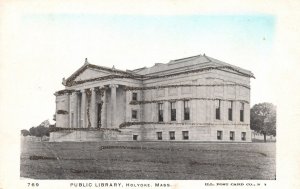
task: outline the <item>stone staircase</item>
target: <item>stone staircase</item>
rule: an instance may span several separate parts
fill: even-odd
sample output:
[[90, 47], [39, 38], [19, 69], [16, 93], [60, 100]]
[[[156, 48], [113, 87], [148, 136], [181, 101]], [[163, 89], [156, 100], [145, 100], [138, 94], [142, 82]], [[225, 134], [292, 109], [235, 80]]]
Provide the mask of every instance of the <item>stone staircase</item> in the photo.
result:
[[50, 138], [49, 142], [85, 142], [92, 141], [96, 142], [101, 141], [125, 141], [132, 140], [132, 135], [126, 131], [120, 131], [122, 132], [111, 130], [100, 130], [74, 131], [70, 130], [68, 131], [61, 131], [51, 132], [50, 134]]

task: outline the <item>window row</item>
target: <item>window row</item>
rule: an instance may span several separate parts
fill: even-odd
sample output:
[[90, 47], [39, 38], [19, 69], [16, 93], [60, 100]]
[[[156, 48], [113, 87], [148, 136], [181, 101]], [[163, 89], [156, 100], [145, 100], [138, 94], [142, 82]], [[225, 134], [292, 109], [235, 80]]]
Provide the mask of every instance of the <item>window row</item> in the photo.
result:
[[[190, 102], [188, 101], [184, 101], [184, 120], [190, 120]], [[170, 117], [171, 115], [171, 121], [176, 121], [176, 106], [175, 102], [170, 102], [171, 113]], [[163, 122], [164, 121], [163, 116], [163, 111], [164, 111], [163, 107], [163, 103], [158, 103], [158, 120], [159, 122]]]
[[[216, 105], [216, 109], [215, 113], [216, 111], [215, 117], [217, 120], [221, 120], [221, 100], [218, 100]], [[230, 104], [228, 110], [228, 120], [231, 121], [233, 120], [233, 101], [230, 101]], [[240, 105], [240, 122], [244, 122], [244, 103], [241, 102]]]
[[[182, 140], [188, 140], [189, 138], [189, 132], [187, 131], [182, 131]], [[169, 131], [169, 140], [175, 140], [175, 131]], [[163, 140], [162, 133], [163, 132], [156, 132], [157, 138], [157, 140]]]
[[[182, 131], [182, 135], [181, 139], [184, 140], [189, 140], [189, 131]], [[175, 136], [175, 131], [169, 131], [169, 138], [167, 139], [171, 140], [175, 140], [176, 139]], [[217, 131], [217, 140], [223, 140], [223, 131]], [[235, 139], [235, 133], [234, 131], [230, 131], [229, 136], [229, 140], [234, 141]], [[158, 140], [163, 140], [163, 137], [162, 132], [156, 132], [157, 141]], [[241, 139], [242, 141], [246, 141], [246, 132], [241, 132]], [[138, 140], [138, 135], [133, 135], [133, 140]]]
[[[182, 131], [182, 140], [187, 140], [189, 139], [189, 135], [188, 131]], [[169, 131], [169, 140], [175, 140], [175, 131]], [[163, 132], [156, 132], [157, 140], [163, 140], [162, 133]], [[133, 140], [138, 140], [138, 135], [133, 135]]]
[[[223, 140], [223, 131], [217, 131], [217, 140]], [[230, 131], [229, 134], [229, 139], [232, 141], [236, 140], [235, 139], [235, 133], [234, 131]], [[241, 140], [244, 141], [246, 140], [246, 132], [241, 132]]]
[[[190, 120], [190, 101], [183, 101], [184, 107], [183, 106], [184, 116], [184, 120]], [[170, 117], [171, 121], [176, 121], [176, 103], [174, 102], [170, 102]], [[158, 103], [158, 120], [159, 122], [163, 122], [164, 120], [164, 108], [163, 103]], [[216, 110], [215, 119], [220, 120], [221, 120], [221, 100], [217, 100], [218, 104], [216, 106]], [[230, 101], [230, 105], [228, 109], [228, 120], [231, 121], [233, 120], [233, 101]], [[240, 122], [244, 122], [244, 103], [241, 103], [240, 106]], [[137, 119], [137, 110], [132, 110], [132, 119]]]

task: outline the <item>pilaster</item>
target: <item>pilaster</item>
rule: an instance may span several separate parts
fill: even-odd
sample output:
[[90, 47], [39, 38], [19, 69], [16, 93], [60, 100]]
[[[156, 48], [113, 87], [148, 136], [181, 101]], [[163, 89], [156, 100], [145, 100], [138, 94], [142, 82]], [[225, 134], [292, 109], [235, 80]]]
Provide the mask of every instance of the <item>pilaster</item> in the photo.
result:
[[171, 102], [166, 101], [164, 102], [163, 117], [163, 121], [165, 122], [169, 122], [170, 120], [169, 114], [170, 116], [169, 110], [170, 112], [169, 103]]
[[183, 117], [183, 101], [179, 100], [181, 101], [177, 101], [176, 115], [176, 119], [177, 123], [182, 123]]
[[130, 101], [130, 95], [131, 97], [130, 92], [131, 91], [125, 91], [125, 120], [126, 122], [130, 122], [131, 120], [130, 115], [131, 117], [130, 103], [129, 105]]

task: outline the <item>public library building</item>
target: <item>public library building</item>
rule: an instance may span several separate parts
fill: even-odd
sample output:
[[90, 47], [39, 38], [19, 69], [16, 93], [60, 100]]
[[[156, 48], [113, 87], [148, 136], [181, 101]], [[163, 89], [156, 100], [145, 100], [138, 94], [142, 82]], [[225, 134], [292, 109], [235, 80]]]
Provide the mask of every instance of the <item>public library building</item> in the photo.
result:
[[170, 61], [166, 63], [156, 63], [154, 66], [125, 71], [91, 64], [86, 60], [84, 65], [63, 81], [65, 89], [55, 92], [56, 100], [56, 110], [55, 114], [56, 126], [50, 136], [50, 141], [100, 141], [105, 140], [128, 141], [201, 141], [251, 142], [250, 117], [250, 78], [254, 78], [253, 74], [249, 71], [209, 57], [204, 54]]

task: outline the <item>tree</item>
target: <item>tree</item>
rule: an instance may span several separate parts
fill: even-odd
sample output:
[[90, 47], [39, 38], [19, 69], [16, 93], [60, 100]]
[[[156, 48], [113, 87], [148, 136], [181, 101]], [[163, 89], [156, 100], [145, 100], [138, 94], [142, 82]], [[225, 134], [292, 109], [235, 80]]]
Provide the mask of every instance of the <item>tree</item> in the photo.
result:
[[37, 132], [35, 127], [31, 127], [29, 130], [31, 136], [36, 136], [36, 134]]
[[250, 112], [250, 125], [251, 129], [259, 133], [264, 135], [264, 142], [266, 142], [266, 137], [267, 135], [271, 135], [276, 136], [276, 106], [271, 103], [264, 102], [264, 103], [255, 104], [251, 109]]
[[30, 135], [30, 132], [28, 130], [24, 129], [22, 130], [21, 131], [22, 136], [26, 136]]
[[50, 124], [48, 120], [46, 120], [42, 122], [39, 126], [35, 127], [31, 127], [29, 130], [30, 135], [32, 136], [41, 137], [41, 141], [43, 136], [48, 136], [50, 135], [49, 130], [49, 128]]

